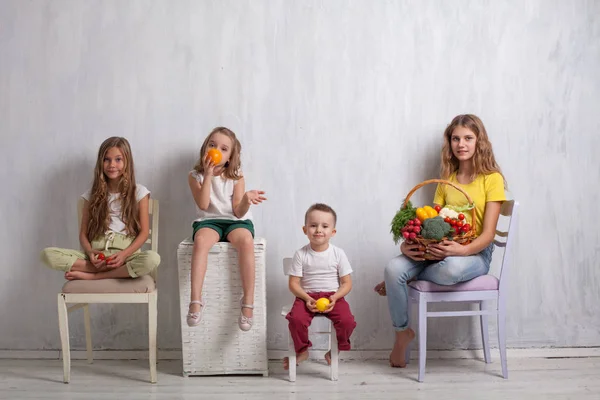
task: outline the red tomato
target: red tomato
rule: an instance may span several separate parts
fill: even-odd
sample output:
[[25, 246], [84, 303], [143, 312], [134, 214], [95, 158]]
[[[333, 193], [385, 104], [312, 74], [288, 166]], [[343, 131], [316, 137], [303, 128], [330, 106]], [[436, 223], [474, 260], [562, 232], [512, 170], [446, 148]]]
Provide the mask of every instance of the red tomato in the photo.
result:
[[466, 223], [468, 224], [464, 224], [463, 229], [467, 229], [466, 230], [465, 232], [470, 230], [471, 228], [470, 224]]
[[469, 227], [466, 225], [465, 225], [461, 227], [461, 231], [464, 233], [467, 233], [468, 232], [470, 227]]
[[460, 227], [462, 227], [464, 225], [463, 221], [457, 221], [456, 225]]
[[452, 220], [450, 219], [452, 218], [446, 217], [445, 216], [444, 221], [447, 223], [451, 223]]
[[105, 256], [103, 253], [99, 253], [97, 256], [97, 259], [103, 261], [101, 260], [105, 260], [106, 257]]
[[455, 227], [454, 230], [455, 230], [455, 234], [458, 235], [461, 233], [461, 228], [459, 227]]
[[465, 219], [464, 213], [463, 215], [462, 213], [458, 215], [458, 219], [462, 221], [463, 220]]
[[435, 205], [434, 208], [436, 211], [437, 212], [439, 213], [441, 209], [442, 208], [438, 205]]

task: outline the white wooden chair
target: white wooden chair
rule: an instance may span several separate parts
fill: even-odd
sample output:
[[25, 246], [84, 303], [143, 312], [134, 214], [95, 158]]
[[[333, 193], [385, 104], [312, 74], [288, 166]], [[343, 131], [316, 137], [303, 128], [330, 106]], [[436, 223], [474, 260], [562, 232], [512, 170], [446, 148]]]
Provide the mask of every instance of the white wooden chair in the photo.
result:
[[[142, 303], [148, 305], [149, 330], [149, 350], [150, 380], [152, 384], [157, 382], [156, 364], [157, 348], [157, 301], [158, 293], [156, 285], [157, 273], [155, 268], [150, 275], [132, 279], [106, 279], [94, 281], [72, 281], [66, 282], [58, 296], [58, 311], [64, 373], [63, 379], [66, 384], [70, 382], [70, 352], [68, 314], [83, 307], [86, 339], [87, 359], [90, 364], [93, 360], [89, 307], [89, 303]], [[157, 251], [158, 245], [158, 235], [159, 205], [158, 200], [150, 199], [149, 204], [149, 213], [151, 217], [150, 235], [145, 244], [150, 244], [152, 251]], [[73, 290], [72, 286], [82, 282], [88, 285], [103, 285], [98, 287], [98, 291], [94, 290], [83, 293], [77, 290]], [[81, 222], [84, 200], [79, 198], [78, 205], [78, 215], [79, 227]], [[118, 287], [118, 292], [106, 292], [105, 287], [112, 284]]]
[[[490, 274], [480, 276], [469, 281], [449, 286], [438, 285], [432, 282], [415, 280], [409, 283], [408, 288], [409, 306], [416, 303], [418, 310], [418, 322], [419, 366], [418, 381], [423, 382], [425, 373], [427, 328], [427, 318], [435, 317], [480, 316], [482, 338], [485, 363], [491, 363], [490, 348], [488, 330], [488, 315], [497, 316], [500, 357], [503, 377], [507, 380], [508, 376], [506, 353], [506, 329], [505, 325], [506, 313], [506, 299], [508, 295], [508, 278], [510, 259], [510, 252], [515, 235], [513, 227], [516, 227], [518, 202], [512, 200], [503, 202], [500, 214], [509, 220], [505, 231], [496, 230], [496, 236], [493, 242], [496, 247], [504, 248], [504, 251], [499, 279]], [[427, 310], [428, 304], [440, 302], [460, 302], [475, 303], [479, 304], [479, 310], [469, 311], [450, 311], [432, 312]], [[408, 346], [405, 360], [409, 361], [410, 351], [410, 346]], [[491, 308], [489, 303], [495, 300], [496, 308]]]
[[[331, 352], [330, 379], [333, 381], [337, 381], [338, 377], [339, 355], [338, 344], [336, 333], [332, 323], [324, 314], [316, 314], [314, 318], [321, 319], [325, 319], [327, 323], [325, 329], [312, 332], [318, 334], [325, 334], [329, 336], [329, 349]], [[289, 369], [289, 382], [296, 382], [296, 353], [291, 334], [288, 334], [288, 347]], [[292, 258], [283, 258], [283, 270], [285, 275], [288, 276], [292, 263]], [[292, 306], [283, 306], [281, 314], [284, 318], [290, 311]]]

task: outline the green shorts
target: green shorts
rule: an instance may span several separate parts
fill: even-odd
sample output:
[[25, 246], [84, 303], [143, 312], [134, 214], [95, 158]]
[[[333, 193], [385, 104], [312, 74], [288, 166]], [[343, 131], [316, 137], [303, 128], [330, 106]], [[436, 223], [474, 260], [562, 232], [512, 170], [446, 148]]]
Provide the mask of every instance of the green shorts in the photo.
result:
[[211, 228], [219, 234], [219, 242], [228, 242], [227, 237], [229, 233], [236, 229], [241, 228], [247, 229], [251, 233], [253, 238], [255, 237], [254, 226], [251, 220], [233, 220], [212, 219], [208, 220], [198, 221], [193, 222], [193, 229], [192, 242], [194, 239], [196, 232], [202, 228]]

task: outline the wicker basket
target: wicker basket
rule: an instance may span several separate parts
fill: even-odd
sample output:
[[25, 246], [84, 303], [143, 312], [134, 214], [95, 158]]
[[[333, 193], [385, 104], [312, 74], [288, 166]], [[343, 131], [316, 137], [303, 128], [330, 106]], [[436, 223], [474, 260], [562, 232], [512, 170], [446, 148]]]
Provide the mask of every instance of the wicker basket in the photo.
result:
[[[426, 185], [434, 183], [439, 184], [445, 184], [451, 186], [460, 192], [466, 197], [468, 204], [472, 205], [473, 201], [467, 192], [457, 185], [450, 181], [439, 179], [432, 179], [421, 182], [417, 185], [409, 192], [404, 201], [402, 208], [406, 207], [407, 204], [413, 194], [419, 189]], [[476, 236], [477, 228], [476, 213], [475, 206], [471, 210], [471, 229], [463, 234], [452, 238], [453, 241], [463, 245], [469, 244]], [[407, 240], [407, 243], [415, 243], [419, 244], [425, 253], [423, 256], [426, 259], [435, 259], [426, 251], [429, 245], [440, 243], [441, 241], [433, 239], [426, 239], [419, 235], [415, 239]], [[442, 240], [449, 240], [445, 236]]]
[[242, 293], [242, 287], [239, 269], [237, 252], [230, 243], [219, 242], [210, 249], [208, 256], [208, 266], [203, 287], [203, 295], [207, 301], [201, 324], [195, 327], [188, 327], [186, 321], [190, 296], [190, 278], [193, 243], [188, 239], [181, 242], [177, 250], [179, 277], [180, 313], [182, 340], [183, 376], [204, 375], [252, 374], [268, 375], [266, 311], [266, 240], [257, 237], [254, 242], [255, 261], [256, 265], [254, 311], [254, 324], [250, 331], [244, 332], [239, 329], [237, 321], [240, 311], [240, 300]]

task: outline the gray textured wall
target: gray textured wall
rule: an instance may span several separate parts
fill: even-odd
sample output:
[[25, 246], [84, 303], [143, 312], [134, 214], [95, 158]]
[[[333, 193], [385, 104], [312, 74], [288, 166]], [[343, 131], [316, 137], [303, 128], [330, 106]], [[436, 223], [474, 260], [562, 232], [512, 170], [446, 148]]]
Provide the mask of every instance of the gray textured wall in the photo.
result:
[[[340, 214], [335, 244], [345, 249], [354, 267], [354, 290], [348, 297], [359, 324], [352, 341], [356, 349], [387, 349], [393, 335], [385, 301], [371, 292], [388, 259], [398, 253], [389, 233], [389, 223], [405, 194], [419, 181], [436, 176], [442, 130], [455, 114], [470, 112], [480, 115], [488, 129], [497, 156], [522, 211], [509, 299], [508, 342], [510, 347], [600, 346], [600, 300], [598, 208], [600, 97], [600, 1], [152, 1], [39, 1], [1, 0], [0, 5], [0, 173], [2, 192], [0, 199], [0, 272], [0, 349], [59, 349], [55, 296], [63, 281], [60, 273], [43, 268], [37, 254], [44, 246], [77, 246], [76, 197], [89, 187], [98, 146], [109, 135], [124, 135], [132, 142], [139, 182], [147, 185], [161, 202], [160, 253], [159, 345], [163, 349], [180, 347], [176, 259], [176, 245], [188, 235], [195, 208], [185, 180], [204, 137], [212, 127], [222, 124], [238, 132], [243, 146], [243, 159], [249, 187], [266, 189], [270, 201], [254, 210], [258, 234], [268, 239], [269, 349], [285, 349], [286, 328], [278, 312], [291, 299], [279, 262], [306, 242], [300, 228], [304, 211], [314, 201], [329, 202]], [[93, 311], [94, 340], [97, 348], [146, 348], [145, 312], [141, 306], [94, 306]], [[430, 323], [430, 349], [478, 346], [478, 328], [466, 319], [444, 319]], [[81, 347], [83, 327], [79, 316], [70, 323], [74, 346]], [[421, 202], [433, 193], [422, 190]]]

